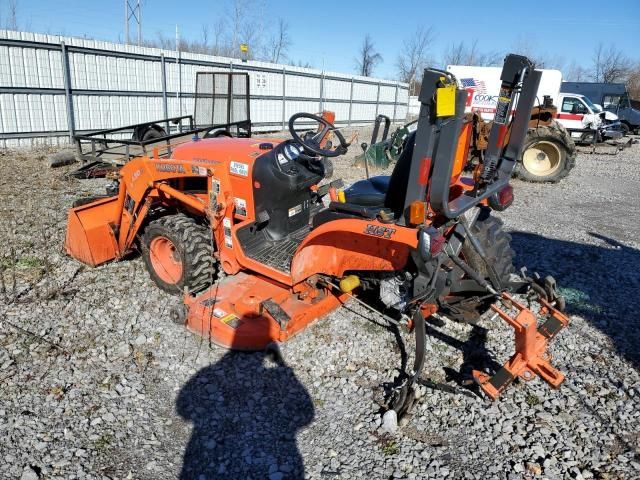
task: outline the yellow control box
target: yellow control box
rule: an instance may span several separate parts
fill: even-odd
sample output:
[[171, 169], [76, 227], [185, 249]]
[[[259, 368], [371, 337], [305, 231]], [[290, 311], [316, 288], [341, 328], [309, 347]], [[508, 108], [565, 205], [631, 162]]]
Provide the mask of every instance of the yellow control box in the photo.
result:
[[436, 95], [436, 116], [440, 117], [455, 116], [456, 86], [454, 85], [448, 85], [443, 87], [437, 88]]

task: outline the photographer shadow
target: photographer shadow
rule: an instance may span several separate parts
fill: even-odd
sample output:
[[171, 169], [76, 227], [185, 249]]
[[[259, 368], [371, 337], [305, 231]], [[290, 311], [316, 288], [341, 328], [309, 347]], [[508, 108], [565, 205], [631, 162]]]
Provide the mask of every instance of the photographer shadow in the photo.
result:
[[179, 479], [184, 480], [244, 478], [242, 479], [303, 479], [305, 471], [303, 461], [296, 442], [296, 435], [298, 431], [311, 423], [314, 417], [314, 407], [310, 395], [291, 369], [281, 360], [274, 363], [265, 352], [248, 353], [229, 351], [217, 362], [198, 371], [180, 391], [176, 400], [176, 410], [181, 417], [193, 424], [193, 431], [184, 455], [182, 470]]

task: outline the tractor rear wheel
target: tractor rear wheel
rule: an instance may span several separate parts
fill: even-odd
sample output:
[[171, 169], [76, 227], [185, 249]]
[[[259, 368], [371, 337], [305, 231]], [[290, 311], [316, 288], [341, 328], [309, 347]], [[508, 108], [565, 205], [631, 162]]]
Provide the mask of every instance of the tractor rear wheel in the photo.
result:
[[[505, 288], [509, 285], [511, 274], [515, 272], [513, 261], [515, 253], [510, 247], [511, 235], [504, 230], [503, 223], [501, 219], [491, 215], [491, 210], [483, 207], [471, 230], [480, 244], [489, 262], [493, 267], [498, 278]], [[475, 301], [466, 301], [455, 308], [445, 308], [446, 315], [453, 320], [465, 323], [476, 324], [493, 303], [493, 298], [488, 298]], [[489, 281], [490, 277], [488, 266], [469, 241], [465, 241], [462, 248], [462, 255], [469, 266]]]
[[575, 166], [576, 152], [575, 144], [565, 128], [554, 121], [551, 125], [530, 129], [525, 140], [522, 157], [516, 165], [515, 174], [523, 180], [534, 182], [549, 182], [554, 183], [567, 176], [570, 170]]
[[200, 225], [193, 219], [183, 214], [177, 214], [164, 216], [149, 223], [145, 229], [141, 239], [143, 259], [151, 277], [158, 286], [169, 293], [181, 293], [186, 288], [189, 293], [197, 293], [205, 289], [213, 283], [216, 277], [216, 264], [213, 254], [212, 231], [205, 226]]

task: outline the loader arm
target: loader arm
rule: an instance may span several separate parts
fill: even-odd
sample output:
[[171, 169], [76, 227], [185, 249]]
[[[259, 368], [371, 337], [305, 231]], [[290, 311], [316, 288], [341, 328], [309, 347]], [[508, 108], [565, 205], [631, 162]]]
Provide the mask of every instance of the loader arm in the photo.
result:
[[[516, 161], [520, 156], [542, 72], [534, 69], [527, 57], [511, 54], [506, 57], [501, 77], [502, 83], [493, 123], [497, 128], [492, 128], [485, 156], [481, 178], [475, 188], [453, 199], [450, 198], [450, 186], [456, 149], [464, 119], [464, 110], [467, 94], [466, 90], [455, 88], [456, 79], [450, 73], [432, 69], [425, 69], [419, 100], [421, 104], [415, 145], [411, 165], [410, 179], [405, 196], [403, 222], [409, 224], [408, 209], [414, 202], [427, 200], [434, 211], [451, 219], [456, 217], [494, 195], [507, 186]], [[438, 111], [438, 98], [448, 86], [455, 89], [454, 99], [455, 109], [448, 115]], [[514, 115], [516, 105], [522, 114]]]
[[122, 257], [131, 251], [136, 237], [145, 223], [150, 210], [155, 203], [160, 203], [169, 208], [173, 207], [205, 217], [207, 209], [207, 194], [189, 194], [172, 187], [170, 183], [178, 183], [186, 179], [200, 178], [207, 191], [210, 190], [212, 170], [187, 161], [170, 161], [144, 157], [139, 157], [124, 165], [119, 174], [120, 186], [117, 196], [101, 199], [69, 210], [65, 246], [66, 251], [75, 258], [91, 266], [96, 266]]

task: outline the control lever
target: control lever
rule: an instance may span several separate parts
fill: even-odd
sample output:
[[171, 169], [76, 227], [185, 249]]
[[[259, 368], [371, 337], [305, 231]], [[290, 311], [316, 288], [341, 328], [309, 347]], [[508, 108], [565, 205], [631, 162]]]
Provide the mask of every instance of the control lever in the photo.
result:
[[359, 136], [359, 133], [357, 132], [355, 133], [354, 133], [346, 144], [347, 147], [351, 145]]
[[368, 144], [366, 142], [362, 142], [364, 143], [361, 143], [361, 148], [363, 149], [364, 155], [364, 162], [365, 168], [366, 178], [369, 179], [368, 158], [367, 160], [366, 152], [368, 148]]

